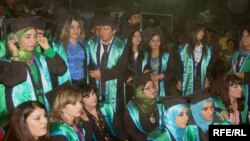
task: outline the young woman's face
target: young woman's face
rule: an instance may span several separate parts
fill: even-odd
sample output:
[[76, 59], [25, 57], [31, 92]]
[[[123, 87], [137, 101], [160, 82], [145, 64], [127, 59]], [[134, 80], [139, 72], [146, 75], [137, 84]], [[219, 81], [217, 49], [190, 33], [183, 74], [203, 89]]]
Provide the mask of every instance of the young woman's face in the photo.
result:
[[41, 108], [35, 108], [35, 110], [27, 117], [26, 122], [30, 132], [31, 132], [32, 136], [37, 139], [37, 138], [46, 134], [47, 134], [47, 123], [48, 123], [45, 110]]
[[188, 108], [183, 108], [185, 109], [182, 109], [178, 115], [175, 120], [176, 124], [179, 128], [185, 128], [187, 125], [189, 117], [188, 114]]
[[80, 36], [81, 32], [81, 28], [78, 22], [78, 21], [73, 20], [71, 23], [70, 28], [70, 38], [75, 39], [76, 39]]
[[138, 44], [140, 44], [142, 40], [141, 33], [138, 31], [137, 30], [134, 34], [132, 41], [132, 44], [138, 46], [140, 45]]
[[28, 51], [33, 51], [37, 43], [37, 34], [36, 30], [32, 28], [32, 29], [29, 30], [25, 32], [23, 36], [21, 38], [20, 43], [23, 48]]
[[213, 119], [214, 111], [214, 106], [212, 102], [205, 102], [202, 108], [202, 115], [204, 119], [208, 120], [212, 120]]
[[244, 30], [242, 34], [241, 43], [241, 48], [245, 50], [250, 50], [250, 36], [248, 32], [246, 31], [248, 30]]
[[150, 46], [152, 50], [156, 50], [160, 48], [161, 43], [160, 36], [158, 35], [154, 35], [156, 36], [152, 36], [154, 37], [150, 40], [149, 45]]
[[80, 116], [82, 112], [82, 104], [80, 100], [78, 101], [74, 104], [67, 104], [62, 110], [65, 116], [69, 118], [75, 118], [80, 117]]
[[154, 84], [153, 81], [148, 81], [144, 87], [144, 93], [148, 98], [153, 99], [155, 98], [157, 93], [156, 94], [156, 89]]
[[233, 99], [236, 99], [242, 97], [242, 90], [243, 92], [241, 85], [237, 84], [230, 86], [229, 87], [229, 97]]
[[199, 41], [203, 39], [205, 34], [204, 31], [205, 30], [200, 30], [197, 34], [197, 40]]
[[97, 97], [94, 91], [92, 90], [89, 95], [83, 98], [83, 103], [85, 107], [95, 107], [97, 104]]

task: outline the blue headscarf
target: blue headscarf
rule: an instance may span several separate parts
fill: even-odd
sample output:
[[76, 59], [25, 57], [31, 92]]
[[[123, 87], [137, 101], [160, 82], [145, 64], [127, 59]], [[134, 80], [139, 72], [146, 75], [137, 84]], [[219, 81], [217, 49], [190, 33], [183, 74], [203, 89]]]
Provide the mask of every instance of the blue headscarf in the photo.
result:
[[176, 121], [175, 123], [177, 117], [184, 108], [186, 108], [186, 105], [182, 104], [178, 104], [178, 105], [173, 106], [168, 109], [164, 112], [164, 119], [163, 117], [164, 121], [163, 120], [164, 124], [174, 137], [176, 141], [183, 141], [183, 138], [186, 132], [186, 128], [180, 128], [176, 125]]
[[203, 106], [206, 102], [210, 102], [214, 103], [213, 102], [212, 98], [208, 98], [208, 99], [203, 100], [195, 104], [193, 104], [191, 105], [191, 109], [192, 115], [196, 124], [201, 128], [204, 133], [206, 133], [208, 130], [209, 125], [214, 121], [212, 120], [208, 120], [203, 118], [202, 114], [202, 110]]

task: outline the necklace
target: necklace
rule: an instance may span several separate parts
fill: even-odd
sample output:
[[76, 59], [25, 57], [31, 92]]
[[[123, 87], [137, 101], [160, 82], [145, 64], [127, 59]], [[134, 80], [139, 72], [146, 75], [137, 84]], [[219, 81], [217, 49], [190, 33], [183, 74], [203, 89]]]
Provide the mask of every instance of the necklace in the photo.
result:
[[150, 122], [154, 124], [156, 121], [154, 114], [153, 113], [151, 114], [149, 120], [150, 118]]

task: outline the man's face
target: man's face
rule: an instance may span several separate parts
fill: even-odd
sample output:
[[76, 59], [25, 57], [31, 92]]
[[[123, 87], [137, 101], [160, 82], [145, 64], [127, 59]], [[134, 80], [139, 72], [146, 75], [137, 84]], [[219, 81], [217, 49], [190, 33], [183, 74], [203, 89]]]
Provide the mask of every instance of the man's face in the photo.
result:
[[99, 31], [101, 40], [105, 42], [107, 42], [111, 40], [114, 35], [116, 31], [114, 28], [113, 30], [111, 26], [100, 26]]
[[136, 24], [141, 22], [140, 15], [138, 14], [134, 14], [136, 15], [132, 15], [129, 20], [128, 19], [129, 24]]

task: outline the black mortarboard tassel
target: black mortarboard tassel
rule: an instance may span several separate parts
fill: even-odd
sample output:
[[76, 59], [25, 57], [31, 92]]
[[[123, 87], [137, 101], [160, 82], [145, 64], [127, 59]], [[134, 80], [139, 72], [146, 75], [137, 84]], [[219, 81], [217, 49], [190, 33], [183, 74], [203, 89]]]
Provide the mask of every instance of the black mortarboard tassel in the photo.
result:
[[28, 17], [20, 18], [12, 19], [9, 21], [11, 29], [12, 32], [15, 33], [18, 31], [28, 27], [35, 27], [35, 24], [36, 20], [40, 18], [40, 16], [31, 16], [33, 17]]
[[164, 96], [162, 100], [166, 108], [169, 108], [176, 105], [181, 104], [185, 104], [186, 105], [187, 104], [187, 100], [186, 97], [180, 96], [166, 96], [165, 98]]
[[188, 100], [189, 99], [191, 104], [194, 104], [207, 99], [210, 98], [211, 98], [211, 96], [208, 88], [203, 89], [198, 91], [196, 91], [192, 94], [188, 96]]

